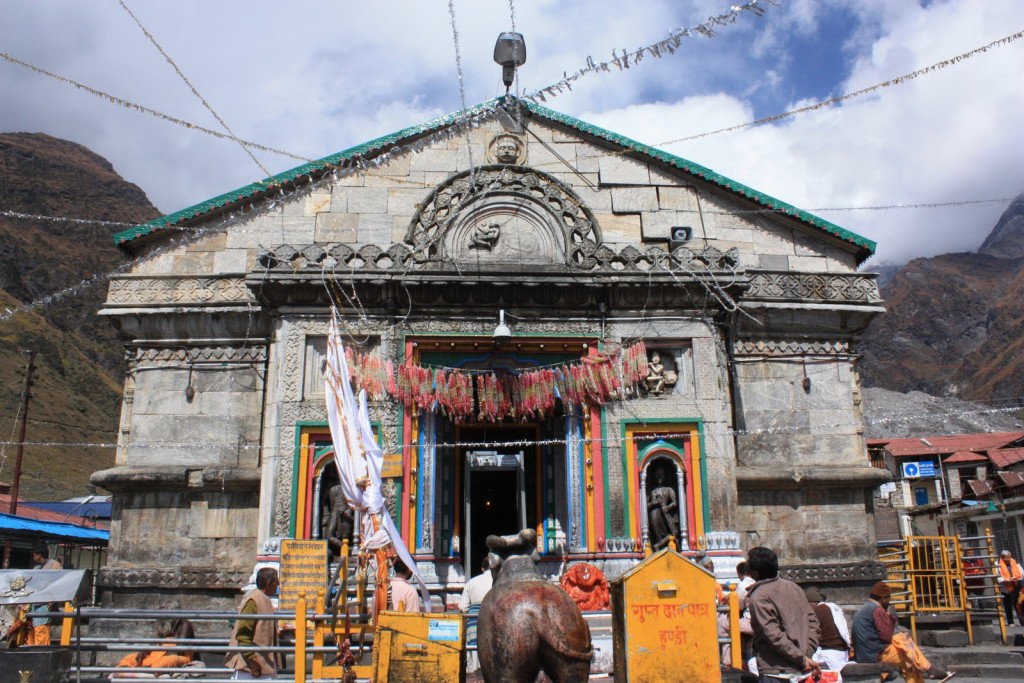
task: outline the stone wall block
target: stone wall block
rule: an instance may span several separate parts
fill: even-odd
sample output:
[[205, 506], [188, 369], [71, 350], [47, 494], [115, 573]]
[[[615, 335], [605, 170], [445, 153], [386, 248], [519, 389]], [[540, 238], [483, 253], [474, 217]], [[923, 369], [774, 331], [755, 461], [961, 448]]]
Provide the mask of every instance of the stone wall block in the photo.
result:
[[281, 238], [282, 214], [275, 209], [266, 214], [261, 215], [243, 223], [228, 231], [225, 248], [252, 248], [261, 244], [265, 245]]
[[647, 164], [635, 160], [624, 156], [616, 155], [606, 155], [599, 157], [599, 171], [602, 184], [619, 185], [650, 185], [650, 176]]
[[384, 177], [407, 177], [410, 173], [412, 154], [407, 153], [399, 156], [394, 156], [384, 165], [380, 167], [374, 167], [367, 169], [366, 173], [367, 177], [381, 176]]
[[205, 493], [191, 504], [191, 533], [197, 538], [244, 538], [249, 542], [256, 536], [258, 516], [253, 511], [259, 506], [255, 496], [217, 493]]
[[316, 216], [314, 236], [316, 242], [320, 244], [349, 243], [356, 241], [359, 217], [355, 214], [330, 212], [332, 213], [321, 213]]
[[329, 210], [331, 204], [332, 196], [329, 191], [316, 191], [305, 197], [303, 211], [303, 215], [308, 216], [314, 216], [319, 213]]
[[212, 272], [214, 263], [213, 252], [202, 252], [179, 254], [175, 255], [171, 266], [174, 272], [178, 274], [206, 274]]
[[287, 244], [302, 245], [314, 242], [315, 222], [315, 217], [304, 216], [296, 217], [286, 217], [282, 218], [281, 235], [277, 238]]
[[[695, 215], [672, 210], [662, 210], [655, 212], [647, 212], [641, 213], [643, 241], [661, 240], [668, 241], [671, 236], [671, 227], [684, 226], [693, 228], [693, 241], [703, 240], [703, 230], [699, 223], [694, 222]], [[693, 242], [688, 246], [694, 246]]]
[[158, 255], [149, 257], [144, 260], [136, 262], [132, 270], [132, 275], [157, 275], [164, 274], [171, 271], [174, 258], [174, 252], [168, 252]]
[[255, 257], [248, 249], [234, 248], [225, 250], [215, 254], [213, 268], [214, 273], [219, 274], [226, 274], [245, 273], [250, 269], [255, 261]]
[[613, 212], [617, 213], [632, 212], [653, 212], [658, 210], [657, 190], [651, 187], [635, 188], [627, 188], [613, 187], [611, 191]]
[[[737, 246], [742, 245], [742, 249], [749, 252], [751, 244], [753, 240], [753, 229], [742, 227], [726, 227], [720, 226], [717, 232], [716, 239], [720, 242], [735, 243]], [[726, 250], [723, 246], [717, 245], [719, 249]]]
[[363, 244], [374, 244], [386, 247], [391, 244], [392, 236], [393, 218], [385, 213], [380, 214], [360, 214], [359, 219], [357, 237], [357, 242]]
[[393, 187], [388, 190], [388, 196], [387, 211], [392, 215], [411, 216], [415, 214], [420, 204], [426, 200], [429, 195], [430, 188], [417, 188]]
[[793, 236], [794, 252], [796, 256], [809, 256], [824, 257], [826, 254], [826, 245], [817, 237], [812, 237], [803, 232], [798, 230], [793, 230]]
[[649, 168], [650, 176], [652, 184], [663, 186], [681, 186], [690, 182], [689, 178], [683, 175], [681, 171], [670, 171], [664, 170], [652, 164]]
[[765, 270], [769, 270], [784, 271], [789, 269], [789, 260], [787, 255], [777, 254], [758, 254], [758, 268]]
[[826, 258], [822, 257], [814, 257], [808, 256], [804, 257], [794, 256], [789, 257], [790, 270], [810, 272], [826, 272], [828, 268], [828, 263]]
[[579, 144], [577, 147], [576, 168], [580, 173], [599, 174], [600, 170], [600, 160], [603, 155], [598, 149], [587, 145]]
[[187, 382], [187, 378], [179, 388], [170, 390], [148, 391], [138, 395], [133, 405], [133, 423], [150, 420], [154, 416], [179, 414], [182, 415], [196, 415], [200, 412], [197, 404], [188, 402], [185, 395], [185, 389]]
[[730, 226], [739, 229], [750, 229], [752, 242], [755, 250], [758, 254], [783, 254], [789, 256], [794, 255], [793, 232], [788, 229], [779, 227], [761, 216], [737, 216], [730, 222]]
[[445, 149], [435, 149], [431, 148], [422, 151], [412, 157], [410, 164], [410, 172], [420, 171], [429, 172], [444, 172], [449, 174], [458, 170], [458, 151]]
[[351, 188], [346, 186], [333, 185], [331, 193], [331, 202], [328, 211], [333, 214], [343, 214], [348, 212], [348, 199]]
[[197, 394], [203, 394], [209, 392], [235, 392], [250, 393], [261, 389], [262, 383], [256, 366], [228, 369], [196, 370], [193, 374], [193, 386]]
[[624, 244], [638, 242], [641, 237], [642, 228], [639, 214], [595, 214], [595, 218], [601, 227], [603, 239], [606, 244]]
[[576, 162], [576, 145], [572, 143], [547, 143], [547, 147], [538, 142], [531, 140], [528, 146], [528, 162], [529, 166], [548, 173], [559, 172], [565, 170], [565, 163], [560, 159], [563, 159], [574, 167]]
[[829, 272], [846, 273], [855, 272], [858, 268], [854, 255], [840, 248], [831, 246], [826, 246], [825, 251]]
[[186, 252], [217, 252], [225, 248], [227, 237], [227, 231], [223, 232], [217, 232], [196, 240], [186, 245]]
[[611, 196], [610, 190], [606, 189], [594, 189], [587, 187], [574, 187], [574, 189], [580, 197], [584, 205], [594, 213], [611, 213], [612, 209]]
[[198, 393], [192, 402], [198, 404], [200, 413], [204, 416], [210, 416], [241, 417], [247, 415], [259, 415], [262, 403], [261, 394], [255, 391], [244, 392], [235, 391], [229, 392], [208, 392]]
[[388, 190], [380, 187], [349, 188], [348, 207], [348, 212], [362, 214], [377, 214], [386, 213], [388, 209]]
[[183, 392], [188, 382], [188, 368], [173, 368], [148, 365], [140, 365], [136, 380], [136, 389], [134, 401], [136, 413], [143, 394], [153, 391], [172, 391], [177, 390]]

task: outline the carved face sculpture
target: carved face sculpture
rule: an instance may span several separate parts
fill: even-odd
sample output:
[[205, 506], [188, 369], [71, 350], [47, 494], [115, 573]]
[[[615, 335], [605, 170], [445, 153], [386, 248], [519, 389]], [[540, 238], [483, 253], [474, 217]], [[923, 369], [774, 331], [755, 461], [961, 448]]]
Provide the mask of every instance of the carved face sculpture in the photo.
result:
[[495, 146], [495, 158], [499, 163], [506, 164], [514, 164], [518, 162], [521, 154], [521, 146], [519, 140], [514, 137], [506, 135], [497, 138]]

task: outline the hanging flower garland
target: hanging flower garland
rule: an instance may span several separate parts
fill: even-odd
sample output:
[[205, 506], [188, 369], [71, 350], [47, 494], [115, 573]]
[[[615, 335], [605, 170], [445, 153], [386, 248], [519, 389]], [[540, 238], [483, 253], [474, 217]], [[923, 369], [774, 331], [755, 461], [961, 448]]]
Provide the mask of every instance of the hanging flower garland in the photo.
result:
[[346, 348], [352, 384], [356, 390], [364, 389], [371, 400], [380, 400], [390, 396], [407, 407], [428, 411], [436, 407], [445, 416], [458, 422], [469, 419], [496, 422], [506, 418], [543, 419], [553, 413], [559, 400], [567, 411], [586, 405], [602, 405], [614, 400], [623, 400], [637, 394], [637, 386], [647, 378], [649, 372], [646, 347], [642, 341], [612, 353], [583, 357], [578, 362], [501, 376], [491, 371], [473, 372], [455, 368], [429, 368], [407, 361], [394, 368], [390, 360], [385, 362], [377, 353], [365, 354]]

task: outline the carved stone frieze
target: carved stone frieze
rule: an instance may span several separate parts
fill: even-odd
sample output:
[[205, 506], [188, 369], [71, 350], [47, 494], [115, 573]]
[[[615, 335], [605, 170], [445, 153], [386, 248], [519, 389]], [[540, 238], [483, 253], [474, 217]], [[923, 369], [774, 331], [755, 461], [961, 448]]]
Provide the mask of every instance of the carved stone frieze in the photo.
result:
[[[424, 273], [434, 271], [448, 272], [460, 269], [450, 261], [423, 262], [419, 259], [415, 245], [393, 244], [385, 249], [376, 245], [327, 244], [297, 245], [285, 244], [263, 252], [258, 256], [257, 261], [271, 279], [294, 277], [311, 272], [321, 279], [325, 270], [331, 276], [339, 274]], [[596, 244], [588, 247], [588, 257], [584, 262], [569, 264], [563, 272], [584, 271], [595, 274], [642, 273], [673, 278], [683, 274], [698, 277], [708, 273], [737, 272], [739, 256], [737, 247], [722, 251], [713, 246], [706, 246], [698, 250], [680, 246], [670, 251], [658, 246], [649, 246], [642, 250], [630, 245], [617, 251], [609, 246]], [[500, 225], [496, 234], [487, 224], [475, 223], [466, 230], [466, 250], [494, 252], [508, 226]], [[832, 282], [832, 291], [842, 291], [841, 281]], [[850, 276], [835, 275], [830, 277], [841, 278]]]
[[884, 566], [880, 562], [867, 561], [843, 564], [794, 565], [782, 567], [779, 574], [787, 579], [799, 583], [817, 583], [848, 582], [869, 583], [883, 579], [886, 575]]
[[266, 348], [262, 345], [249, 345], [242, 347], [224, 346], [215, 346], [183, 348], [137, 347], [129, 350], [129, 361], [152, 363], [178, 363], [185, 362], [192, 363], [215, 362], [249, 362], [258, 363], [266, 360]]
[[115, 588], [156, 588], [179, 589], [188, 588], [237, 590], [246, 585], [250, 577], [250, 569], [231, 569], [192, 567], [158, 567], [126, 568], [106, 567], [99, 570], [98, 585], [102, 587]]
[[881, 301], [875, 275], [851, 274], [825, 274], [759, 271], [750, 273], [750, 287], [746, 294], [748, 298], [817, 301], [850, 301], [864, 303], [877, 303]]
[[824, 355], [846, 356], [852, 353], [851, 344], [848, 340], [836, 339], [740, 339], [735, 342], [734, 353], [738, 356], [761, 356]]
[[223, 303], [249, 303], [255, 300], [245, 283], [244, 276], [223, 277], [123, 277], [111, 279], [106, 304], [112, 306], [181, 305], [199, 305]]

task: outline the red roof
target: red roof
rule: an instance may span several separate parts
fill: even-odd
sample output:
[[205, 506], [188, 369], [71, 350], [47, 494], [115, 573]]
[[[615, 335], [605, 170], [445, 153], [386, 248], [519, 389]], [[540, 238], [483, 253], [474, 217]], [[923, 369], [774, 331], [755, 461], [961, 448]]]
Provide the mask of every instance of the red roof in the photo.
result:
[[925, 437], [930, 446], [918, 437], [883, 439], [871, 439], [867, 441], [869, 447], [882, 447], [894, 457], [909, 457], [938, 454], [943, 455], [956, 453], [962, 451], [993, 451], [1024, 437], [1024, 432], [1004, 432], [931, 436]]
[[1005, 468], [1020, 462], [1024, 460], [1024, 448], [1016, 448], [1012, 449], [1002, 449], [990, 451], [988, 455], [993, 464], [999, 469]]
[[1007, 488], [1013, 488], [1024, 485], [1024, 474], [1017, 472], [1001, 472], [996, 474], [997, 477], [1002, 485]]
[[[95, 527], [95, 521], [87, 518], [74, 515], [67, 515], [31, 507], [24, 505], [24, 501], [19, 497], [16, 516], [23, 518], [49, 522], [64, 522], [80, 526]], [[7, 493], [0, 493], [0, 512], [7, 513], [10, 509], [11, 496]]]
[[994, 488], [994, 483], [990, 480], [972, 480], [968, 482], [970, 487], [975, 495], [980, 497], [991, 493]]
[[969, 451], [958, 451], [944, 461], [944, 463], [949, 464], [976, 462], [988, 462], [989, 458], [982, 454]]

